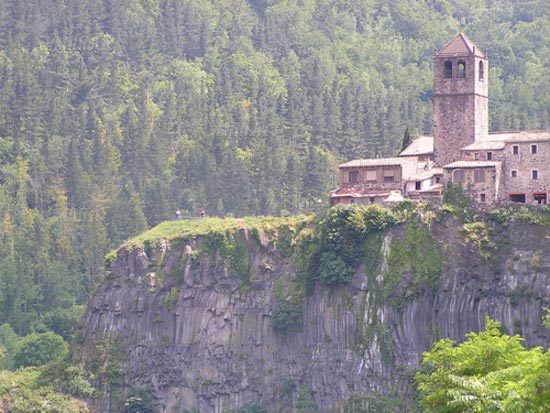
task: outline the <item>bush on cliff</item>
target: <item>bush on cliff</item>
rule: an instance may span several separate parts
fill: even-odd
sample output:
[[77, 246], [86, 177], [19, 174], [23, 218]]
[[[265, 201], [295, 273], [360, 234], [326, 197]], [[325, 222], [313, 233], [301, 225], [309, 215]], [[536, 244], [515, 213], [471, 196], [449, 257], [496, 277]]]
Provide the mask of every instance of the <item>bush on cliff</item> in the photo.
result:
[[339, 205], [330, 209], [326, 216], [319, 224], [320, 243], [319, 248], [319, 279], [322, 284], [331, 285], [345, 283], [350, 281], [357, 267], [364, 257], [364, 244], [367, 238], [368, 234], [380, 231], [404, 221], [406, 214], [405, 210], [394, 210], [375, 205], [362, 206], [344, 205]]
[[132, 388], [129, 393], [124, 405], [123, 413], [155, 413], [156, 410], [155, 405], [155, 401], [153, 397], [149, 391], [143, 389], [137, 388]]

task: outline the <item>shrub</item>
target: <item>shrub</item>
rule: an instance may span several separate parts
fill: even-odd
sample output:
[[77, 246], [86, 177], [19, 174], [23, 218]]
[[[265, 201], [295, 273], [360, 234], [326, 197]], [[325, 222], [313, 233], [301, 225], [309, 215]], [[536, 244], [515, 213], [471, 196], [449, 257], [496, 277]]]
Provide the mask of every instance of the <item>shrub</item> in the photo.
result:
[[137, 388], [131, 389], [127, 398], [124, 404], [124, 413], [155, 413], [156, 410], [155, 401], [153, 397], [149, 391], [143, 389]]
[[164, 303], [167, 309], [172, 309], [176, 304], [178, 300], [179, 292], [178, 288], [174, 287], [171, 288], [171, 289], [164, 298]]
[[306, 294], [311, 294], [313, 291], [317, 277], [317, 273], [319, 265], [319, 255], [320, 251], [318, 233], [313, 231], [311, 228], [307, 228], [300, 231], [297, 237], [294, 258], [294, 263], [297, 279], [304, 284]]
[[[384, 278], [383, 295], [386, 300], [394, 296], [393, 304], [399, 308], [409, 300], [421, 295], [427, 288], [433, 292], [442, 273], [443, 263], [443, 256], [432, 234], [425, 228], [411, 224], [407, 227], [405, 237], [398, 239], [393, 239], [390, 246], [387, 269]], [[395, 291], [405, 273], [410, 273], [410, 281], [408, 285]]]
[[443, 205], [448, 205], [452, 206], [452, 209], [448, 211], [451, 212], [460, 217], [464, 219], [471, 217], [473, 209], [472, 206], [472, 201], [471, 197], [464, 193], [462, 186], [459, 184], [454, 185], [449, 182], [446, 187], [443, 193], [442, 201]]
[[84, 306], [74, 306], [70, 308], [57, 308], [47, 313], [43, 316], [42, 321], [46, 327], [61, 337], [68, 342], [72, 342], [80, 324], [84, 311]]
[[69, 356], [49, 364], [43, 368], [37, 380], [37, 384], [45, 387], [50, 386], [54, 388], [56, 392], [60, 392], [64, 394], [69, 394], [73, 396], [84, 397], [91, 397], [94, 393], [94, 389], [90, 383], [87, 373], [80, 366], [70, 365], [71, 361]]
[[369, 234], [381, 231], [403, 221], [403, 215], [378, 205], [369, 205], [367, 206], [336, 206], [330, 210], [325, 218], [319, 223], [320, 241], [319, 260], [320, 264], [319, 275], [320, 282], [326, 285], [332, 285], [349, 282], [363, 258], [364, 254], [364, 244]]
[[294, 247], [295, 243], [293, 229], [286, 225], [280, 227], [278, 232], [278, 236], [276, 239], [276, 246], [277, 250], [283, 257], [287, 257], [291, 255], [294, 251]]
[[10, 324], [7, 323], [0, 326], [0, 345], [4, 350], [3, 358], [0, 361], [0, 369], [12, 369], [14, 363], [13, 358], [17, 345], [21, 338], [15, 333]]
[[322, 255], [320, 262], [320, 269], [319, 278], [320, 282], [326, 285], [334, 285], [349, 282], [353, 277], [355, 268], [333, 252], [327, 252]]
[[0, 371], [0, 389], [1, 411], [13, 413], [29, 413], [33, 412], [48, 413], [86, 413], [88, 410], [86, 403], [81, 400], [77, 400], [70, 396], [56, 392], [49, 384], [41, 384], [39, 378], [41, 374], [41, 369], [32, 367], [19, 370], [15, 372], [4, 371]]
[[252, 270], [248, 254], [248, 248], [245, 240], [241, 237], [239, 233], [234, 233], [227, 231], [212, 231], [206, 237], [202, 248], [208, 253], [213, 254], [219, 251], [221, 255], [227, 263], [228, 273], [230, 277], [239, 279], [241, 291], [244, 291], [250, 288], [252, 280]]
[[529, 286], [525, 284], [521, 284], [514, 289], [509, 291], [507, 294], [509, 301], [512, 306], [517, 306], [521, 300], [525, 298], [528, 299], [532, 297], [532, 291]]
[[481, 257], [487, 260], [492, 254], [495, 249], [495, 244], [491, 237], [490, 230], [487, 225], [483, 222], [473, 222], [464, 224], [462, 230], [465, 236], [465, 240], [475, 246], [476, 250]]
[[22, 338], [17, 347], [14, 357], [14, 364], [16, 368], [20, 367], [39, 366], [46, 364], [62, 356], [67, 350], [68, 346], [61, 336], [48, 331], [47, 333], [37, 334], [33, 333]]
[[238, 413], [268, 413], [266, 409], [259, 405], [254, 403], [255, 404], [247, 404], [241, 407], [238, 411]]
[[301, 301], [297, 299], [282, 299], [277, 301], [277, 305], [274, 312], [272, 321], [274, 330], [279, 333], [286, 333], [301, 330], [302, 320], [302, 308]]

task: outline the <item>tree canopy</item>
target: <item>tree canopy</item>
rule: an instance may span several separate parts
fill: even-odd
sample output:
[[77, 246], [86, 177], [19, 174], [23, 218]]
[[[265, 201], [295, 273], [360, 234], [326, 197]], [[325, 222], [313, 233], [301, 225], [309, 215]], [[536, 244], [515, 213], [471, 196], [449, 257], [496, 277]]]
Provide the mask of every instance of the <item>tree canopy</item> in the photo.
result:
[[550, 353], [539, 348], [527, 349], [520, 343], [524, 340], [518, 336], [510, 336], [502, 332], [501, 324], [487, 318], [485, 331], [477, 333], [469, 333], [465, 342], [457, 346], [449, 339], [442, 340], [435, 344], [431, 351], [425, 354], [422, 363], [422, 371], [416, 376], [421, 394], [421, 405], [426, 413], [502, 412], [506, 413], [519, 412], [546, 413], [550, 404]]
[[431, 132], [432, 55], [459, 31], [465, 31], [490, 57], [491, 129], [533, 129], [549, 127], [549, 27], [546, 0], [439, 0], [430, 2], [375, 0], [7, 0], [0, 2], [0, 244], [0, 324], [7, 323], [20, 335], [52, 329], [70, 340], [74, 330], [74, 316], [102, 273], [104, 252], [146, 228], [172, 217], [177, 209], [189, 216], [204, 208], [209, 215], [285, 214], [316, 210], [336, 183], [335, 164], [344, 159], [397, 154], [407, 127], [410, 135]]

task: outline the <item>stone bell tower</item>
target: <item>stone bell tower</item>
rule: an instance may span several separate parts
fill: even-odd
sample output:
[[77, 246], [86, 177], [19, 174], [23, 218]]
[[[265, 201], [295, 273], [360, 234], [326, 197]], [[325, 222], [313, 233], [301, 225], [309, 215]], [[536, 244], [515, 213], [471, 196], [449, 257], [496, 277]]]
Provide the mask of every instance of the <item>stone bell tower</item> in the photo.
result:
[[433, 63], [434, 86], [433, 93], [433, 120], [434, 154], [435, 161], [441, 166], [460, 159], [460, 149], [487, 136], [488, 130], [488, 62], [484, 53], [461, 32], [435, 55]]

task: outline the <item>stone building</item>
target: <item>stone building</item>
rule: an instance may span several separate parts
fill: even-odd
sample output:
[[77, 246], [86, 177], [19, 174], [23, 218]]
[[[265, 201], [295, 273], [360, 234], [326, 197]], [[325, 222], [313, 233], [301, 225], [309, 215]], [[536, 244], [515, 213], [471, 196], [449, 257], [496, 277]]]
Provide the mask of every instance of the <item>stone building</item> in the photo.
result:
[[381, 203], [389, 197], [398, 193], [402, 200], [402, 182], [417, 171], [418, 167], [418, 157], [414, 156], [403, 157], [374, 159], [364, 159], [354, 160], [340, 165], [339, 188], [330, 194], [330, 200], [331, 206], [338, 203], [345, 204], [358, 204]]
[[330, 193], [330, 204], [388, 202], [406, 198], [415, 200], [440, 198], [446, 184], [451, 183], [461, 185], [479, 207], [511, 202], [515, 203], [546, 204], [550, 201], [550, 131], [532, 131], [488, 132], [488, 61], [485, 54], [461, 32], [434, 56], [433, 65], [434, 82], [433, 95], [433, 136], [420, 136], [395, 158], [354, 160], [340, 165], [339, 188]]

